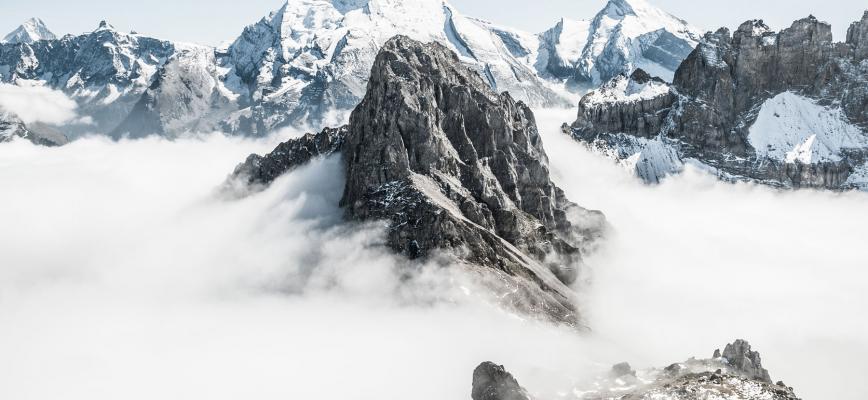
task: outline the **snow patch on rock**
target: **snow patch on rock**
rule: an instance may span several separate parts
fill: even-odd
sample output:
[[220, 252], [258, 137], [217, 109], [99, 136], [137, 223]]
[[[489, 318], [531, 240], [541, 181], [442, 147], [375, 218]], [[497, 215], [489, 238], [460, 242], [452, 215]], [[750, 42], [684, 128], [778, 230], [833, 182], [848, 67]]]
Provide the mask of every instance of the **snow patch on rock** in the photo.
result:
[[857, 127], [849, 123], [842, 110], [838, 108], [822, 106], [815, 101], [791, 92], [784, 92], [763, 103], [756, 121], [750, 129], [748, 140], [757, 152], [757, 156], [790, 163], [810, 164], [841, 161], [843, 150], [868, 147], [868, 137]]
[[589, 93], [583, 100], [589, 104], [621, 103], [652, 99], [665, 94], [669, 92], [670, 86], [664, 82], [656, 80], [651, 80], [641, 83], [631, 79], [627, 76], [621, 75], [610, 81], [598, 90]]

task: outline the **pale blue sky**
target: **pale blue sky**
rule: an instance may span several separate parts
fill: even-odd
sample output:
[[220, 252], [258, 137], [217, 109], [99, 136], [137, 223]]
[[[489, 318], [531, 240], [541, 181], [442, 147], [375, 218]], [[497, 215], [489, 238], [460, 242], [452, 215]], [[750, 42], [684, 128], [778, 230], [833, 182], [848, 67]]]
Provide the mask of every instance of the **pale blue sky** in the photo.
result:
[[[101, 19], [105, 19], [120, 29], [133, 30], [162, 38], [210, 44], [214, 44], [234, 38], [244, 26], [257, 20], [282, 4], [283, 0], [159, 0], [25, 0], [1, 0], [5, 3], [0, 14], [0, 32], [5, 33], [14, 29], [25, 19], [32, 16], [41, 17], [57, 34], [78, 33], [95, 29]], [[649, 0], [654, 4], [688, 21], [704, 30], [713, 30], [721, 26], [733, 28], [746, 19], [763, 18], [772, 28], [779, 29], [796, 19], [812, 14], [833, 24], [836, 40], [843, 40], [844, 33], [851, 22], [860, 18], [868, 3], [864, 0]], [[589, 18], [605, 4], [606, 0], [450, 0], [462, 13], [533, 32], [542, 31], [553, 25], [562, 16], [576, 19]]]

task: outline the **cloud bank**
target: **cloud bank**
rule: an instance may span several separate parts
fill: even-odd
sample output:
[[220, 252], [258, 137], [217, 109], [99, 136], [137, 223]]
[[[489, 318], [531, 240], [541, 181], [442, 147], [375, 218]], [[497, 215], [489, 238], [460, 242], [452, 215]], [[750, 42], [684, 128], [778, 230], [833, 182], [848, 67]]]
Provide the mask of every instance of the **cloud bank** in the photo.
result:
[[85, 120], [77, 121], [77, 104], [62, 92], [41, 86], [22, 86], [0, 83], [0, 109], [10, 112], [16, 115], [27, 124], [38, 122], [57, 125], [72, 122], [85, 123]]
[[278, 180], [269, 190], [237, 202], [218, 198], [215, 191], [235, 165], [252, 152], [266, 152], [287, 135], [256, 141], [209, 135], [170, 141], [155, 139], [115, 142], [89, 137], [60, 148], [45, 149], [19, 141], [0, 146], [0, 284], [0, 398], [41, 399], [315, 398], [320, 399], [469, 398], [472, 369], [484, 359], [504, 364], [539, 398], [559, 398], [579, 382], [624, 360], [638, 367], [662, 366], [694, 356], [709, 357], [714, 348], [742, 336], [754, 344], [775, 379], [783, 379], [805, 398], [862, 399], [868, 390], [862, 380], [868, 341], [864, 231], [868, 223], [866, 195], [812, 192], [782, 193], [749, 185], [721, 184], [693, 170], [655, 187], [644, 186], [615, 165], [587, 152], [556, 130], [573, 112], [545, 111], [537, 114], [556, 180], [579, 205], [605, 210], [615, 230], [597, 252], [589, 258], [588, 286], [580, 295], [593, 332], [585, 335], [517, 317], [492, 305], [471, 275], [442, 265], [407, 262], [382, 250], [382, 226], [343, 224], [337, 204], [344, 184], [339, 158], [324, 159]]

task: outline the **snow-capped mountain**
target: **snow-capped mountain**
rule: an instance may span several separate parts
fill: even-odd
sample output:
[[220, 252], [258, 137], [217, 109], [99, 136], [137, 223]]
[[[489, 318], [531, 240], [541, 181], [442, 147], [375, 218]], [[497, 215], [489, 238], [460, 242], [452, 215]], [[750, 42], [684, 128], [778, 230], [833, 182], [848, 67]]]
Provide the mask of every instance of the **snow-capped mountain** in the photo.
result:
[[[148, 92], [129, 122], [122, 125], [119, 133], [132, 133], [141, 126], [154, 127], [153, 122], [142, 125], [141, 121], [160, 121], [165, 130], [171, 126], [194, 128], [183, 121], [211, 124], [216, 129], [260, 135], [280, 127], [305, 123], [318, 127], [336, 112], [348, 111], [361, 100], [377, 50], [391, 37], [400, 34], [425, 42], [439, 42], [459, 54], [463, 62], [480, 73], [495, 90], [506, 91], [532, 105], [563, 105], [567, 101], [550, 89], [531, 67], [513, 55], [508, 44], [485, 23], [459, 14], [452, 6], [441, 0], [304, 0], [287, 2], [278, 10], [245, 29], [237, 39], [225, 48], [216, 50], [217, 82], [200, 73], [184, 79], [184, 86], [196, 86], [201, 93], [194, 102], [203, 105], [186, 111], [181, 116], [165, 114], [175, 108], [162, 103], [176, 103], [182, 100], [171, 96], [184, 94], [171, 87], [166, 88], [174, 79], [160, 79]], [[218, 102], [215, 107], [205, 107], [207, 100]], [[234, 103], [234, 112], [223, 106]]]
[[567, 131], [596, 150], [617, 160], [647, 181], [656, 182], [667, 175], [680, 172], [686, 163], [705, 169], [727, 180], [748, 180], [781, 187], [814, 187], [830, 189], [868, 189], [868, 52], [868, 15], [867, 11], [859, 21], [852, 23], [845, 42], [833, 43], [831, 26], [811, 16], [794, 22], [789, 28], [775, 33], [760, 20], [747, 21], [732, 33], [726, 28], [706, 34], [701, 43], [680, 66], [672, 84], [649, 80], [646, 73], [618, 77], [581, 100], [577, 119]]
[[644, 0], [610, 0], [604, 8], [591, 20], [578, 21], [563, 19], [555, 27], [540, 35], [540, 48], [536, 68], [542, 76], [563, 80], [571, 84], [586, 87], [595, 87], [620, 74], [629, 74], [639, 67], [654, 76], [671, 81], [678, 66], [697, 45], [701, 37], [701, 32], [684, 21], [653, 6]]
[[33, 43], [42, 40], [51, 40], [56, 39], [56, 35], [51, 31], [48, 28], [44, 22], [38, 18], [31, 18], [27, 20], [19, 27], [4, 37], [0, 43], [8, 43], [12, 44], [21, 43]]
[[638, 0], [612, 0], [593, 21], [572, 24], [565, 20], [554, 29], [539, 36], [461, 15], [453, 6], [442, 0], [293, 0], [246, 28], [234, 41], [217, 48], [174, 42], [118, 31], [104, 21], [94, 32], [60, 38], [0, 44], [0, 83], [26, 82], [60, 90], [78, 103], [78, 111], [93, 124], [62, 127], [71, 138], [87, 132], [135, 137], [156, 134], [172, 137], [186, 132], [220, 130], [236, 134], [263, 135], [281, 127], [306, 125], [315, 129], [341, 119], [361, 100], [377, 50], [390, 38], [399, 33], [423, 42], [438, 42], [458, 54], [463, 64], [477, 71], [496, 91], [505, 91], [532, 106], [569, 105], [569, 95], [560, 89], [565, 81], [593, 83], [641, 65], [665, 78], [672, 74], [666, 68], [680, 61], [684, 48], [692, 45], [693, 30], [685, 23]]
[[73, 135], [84, 132], [108, 133], [123, 120], [153, 82], [157, 72], [178, 52], [179, 44], [135, 34], [121, 33], [103, 20], [95, 31], [76, 36], [68, 35], [58, 39], [26, 43], [0, 44], [0, 83], [27, 83], [46, 86], [61, 91], [79, 104], [79, 112], [93, 121], [91, 125], [71, 125], [63, 128]]

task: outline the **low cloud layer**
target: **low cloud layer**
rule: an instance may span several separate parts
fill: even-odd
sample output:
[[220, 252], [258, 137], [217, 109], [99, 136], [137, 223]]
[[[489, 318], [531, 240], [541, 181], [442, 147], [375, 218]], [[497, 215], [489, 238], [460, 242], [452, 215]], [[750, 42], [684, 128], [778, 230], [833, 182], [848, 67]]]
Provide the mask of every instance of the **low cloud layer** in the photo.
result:
[[454, 269], [408, 262], [383, 250], [381, 225], [344, 225], [338, 203], [343, 183], [339, 158], [322, 160], [278, 180], [270, 190], [240, 201], [221, 200], [214, 190], [248, 153], [269, 151], [281, 137], [258, 141], [234, 139], [214, 135], [171, 141], [156, 139], [114, 142], [90, 137], [60, 148], [39, 148], [22, 141], [0, 145], [0, 222], [0, 349], [0, 398], [141, 399], [165, 398], [260, 399], [315, 398], [320, 399], [469, 398], [472, 369], [484, 359], [504, 364], [539, 398], [554, 398], [584, 378], [623, 360], [640, 367], [667, 365], [691, 356], [705, 356], [738, 336], [752, 341], [775, 378], [794, 386], [804, 398], [864, 399], [861, 358], [868, 357], [863, 236], [859, 234], [868, 224], [868, 197], [860, 194], [780, 193], [754, 186], [721, 184], [693, 171], [655, 187], [644, 186], [616, 166], [589, 153], [557, 132], [560, 123], [573, 117], [571, 112], [542, 112], [538, 115], [556, 179], [577, 203], [605, 211], [615, 230], [599, 252], [588, 258], [590, 288], [581, 295], [593, 333], [586, 335], [526, 320], [492, 306], [471, 276]]
[[41, 86], [22, 86], [0, 83], [0, 109], [10, 112], [16, 115], [27, 124], [38, 122], [57, 125], [71, 122], [82, 123], [87, 121], [77, 119], [77, 104], [62, 92]]
[[759, 350], [774, 379], [782, 379], [806, 399], [860, 399], [868, 396], [868, 384], [862, 378], [868, 370], [862, 360], [868, 358], [868, 270], [868, 247], [864, 246], [868, 224], [868, 194], [809, 191], [783, 192], [755, 185], [722, 183], [692, 168], [658, 186], [644, 186], [613, 163], [588, 152], [557, 131], [559, 122], [575, 119], [572, 112], [550, 111], [538, 114], [546, 148], [552, 160], [556, 180], [564, 184], [568, 196], [579, 204], [604, 210], [615, 230], [607, 243], [587, 261], [593, 266], [591, 292], [587, 297], [590, 322], [599, 335], [628, 347], [643, 364], [663, 365], [692, 356], [710, 357], [710, 351], [736, 338], [746, 338]]

